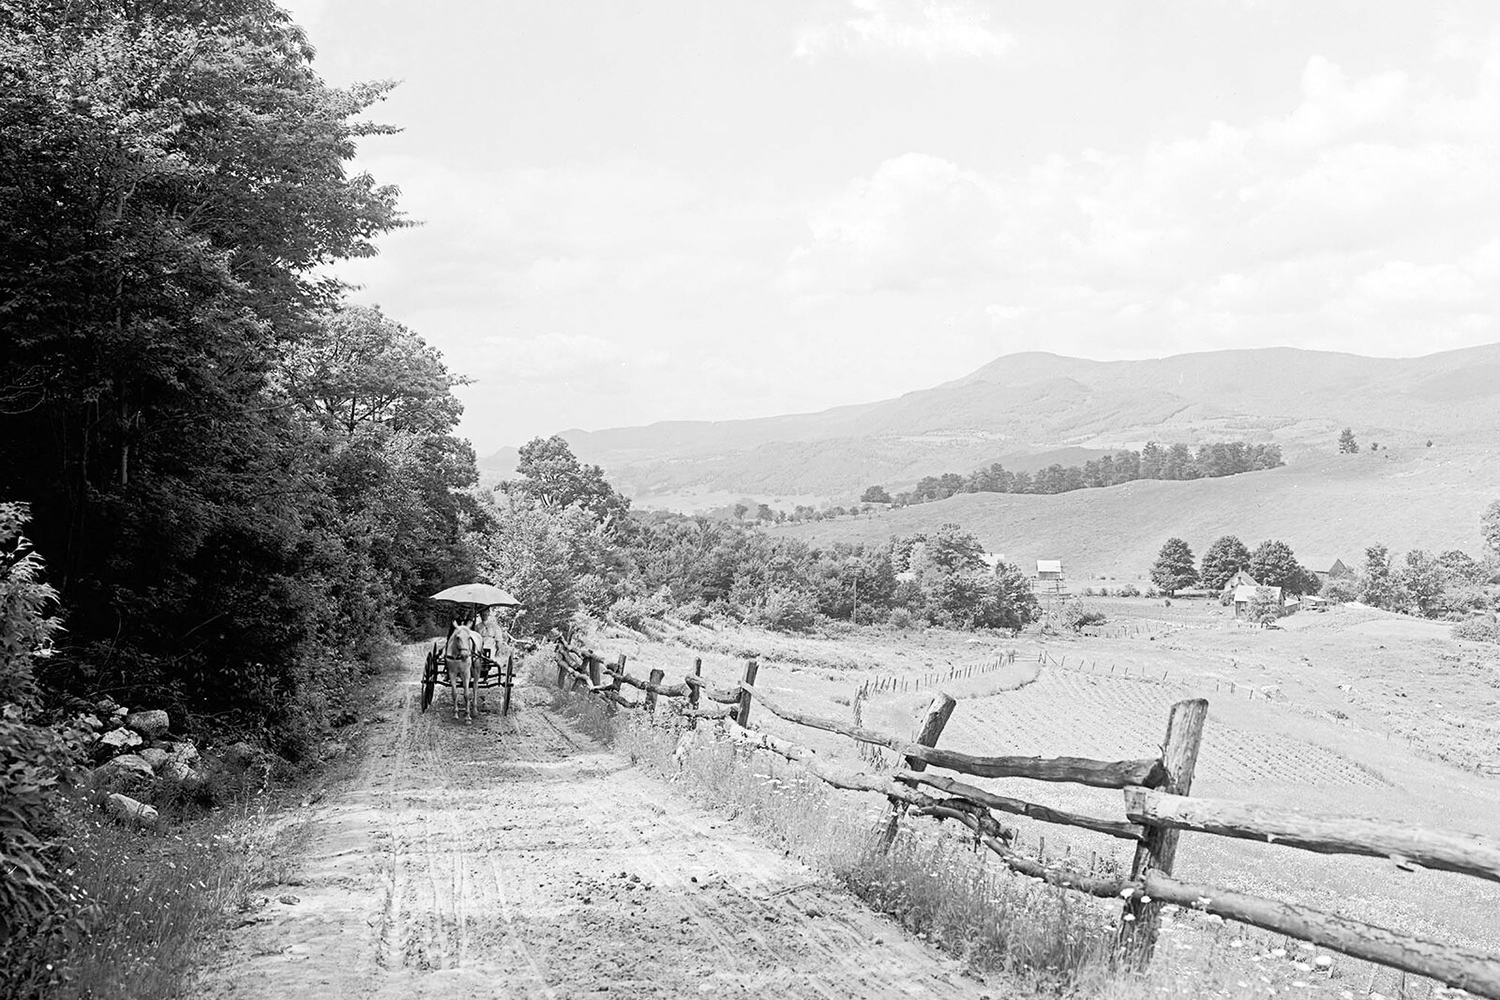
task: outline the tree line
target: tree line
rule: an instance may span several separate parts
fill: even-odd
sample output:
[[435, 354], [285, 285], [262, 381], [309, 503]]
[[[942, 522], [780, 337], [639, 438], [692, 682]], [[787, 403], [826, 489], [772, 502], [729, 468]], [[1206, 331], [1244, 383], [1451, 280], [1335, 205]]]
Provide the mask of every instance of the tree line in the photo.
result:
[[862, 503], [889, 503], [900, 506], [939, 500], [961, 493], [1057, 494], [1081, 489], [1106, 487], [1144, 479], [1176, 481], [1229, 476], [1279, 467], [1285, 464], [1278, 444], [1232, 441], [1200, 445], [1195, 452], [1183, 442], [1166, 446], [1150, 441], [1139, 451], [1126, 449], [1070, 467], [1055, 463], [1034, 473], [1007, 470], [998, 462], [964, 475], [953, 473], [923, 477], [912, 490], [893, 495], [880, 485], [869, 487], [860, 498]]
[[350, 167], [360, 141], [392, 130], [365, 117], [392, 85], [329, 86], [316, 74], [306, 34], [271, 0], [35, 1], [0, 6], [0, 619], [0, 994], [19, 996], [66, 974], [35, 975], [101, 916], [59, 881], [66, 855], [63, 780], [87, 759], [48, 723], [91, 710], [97, 698], [170, 710], [174, 732], [256, 739], [293, 762], [307, 754], [343, 707], [360, 662], [390, 637], [424, 627], [426, 594], [475, 573], [475, 553], [466, 536], [483, 520], [472, 448], [453, 434], [461, 409], [453, 391], [464, 382], [420, 335], [378, 309], [349, 304], [344, 286], [319, 274], [329, 262], [374, 254], [378, 236], [407, 224], [394, 189]]
[[1500, 641], [1500, 627], [1492, 623], [1497, 604], [1492, 585], [1500, 582], [1500, 501], [1494, 502], [1480, 518], [1484, 549], [1479, 559], [1457, 548], [1435, 553], [1424, 549], [1411, 549], [1398, 561], [1385, 544], [1377, 542], [1365, 547], [1364, 560], [1344, 573], [1321, 576], [1299, 564], [1290, 546], [1279, 540], [1266, 540], [1252, 551], [1234, 535], [1221, 536], [1208, 547], [1198, 565], [1187, 542], [1180, 538], [1167, 539], [1149, 573], [1155, 587], [1169, 596], [1192, 587], [1218, 593], [1237, 572], [1246, 571], [1260, 586], [1280, 588], [1287, 595], [1318, 595], [1335, 602], [1357, 601], [1384, 610], [1464, 623], [1481, 616], [1469, 637]]
[[363, 118], [392, 85], [328, 86], [312, 69], [313, 51], [300, 28], [270, 0], [80, 4], [43, 0], [0, 6], [0, 158], [0, 315], [7, 357], [0, 375], [0, 497], [30, 504], [30, 534], [61, 600], [68, 630], [40, 676], [66, 688], [225, 717], [295, 758], [320, 722], [339, 664], [368, 653], [373, 641], [423, 618], [422, 593], [466, 569], [460, 522], [475, 473], [473, 450], [452, 433], [462, 408], [452, 393], [463, 382], [419, 335], [376, 309], [348, 305], [341, 285], [317, 274], [329, 261], [372, 255], [378, 235], [406, 225], [394, 189], [349, 168], [359, 140], [392, 130]]
[[671, 613], [694, 622], [717, 618], [786, 629], [804, 629], [821, 620], [904, 624], [922, 622], [962, 628], [982, 627], [1023, 628], [1039, 612], [1027, 578], [1013, 565], [990, 566], [976, 537], [953, 524], [868, 546], [841, 543], [819, 548], [794, 539], [772, 537], [743, 521], [659, 512], [626, 514], [630, 505], [605, 479], [599, 467], [580, 464], [562, 437], [533, 440], [520, 450], [518, 478], [504, 482], [487, 502], [491, 511], [483, 532], [474, 534], [482, 568], [497, 579], [511, 581], [528, 596], [524, 618], [534, 630], [566, 626], [578, 611], [636, 626]]

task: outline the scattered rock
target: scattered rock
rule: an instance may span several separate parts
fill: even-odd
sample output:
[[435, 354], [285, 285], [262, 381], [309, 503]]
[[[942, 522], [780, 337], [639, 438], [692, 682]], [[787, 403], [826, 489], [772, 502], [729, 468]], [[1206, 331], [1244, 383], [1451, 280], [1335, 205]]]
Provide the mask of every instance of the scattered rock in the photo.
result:
[[172, 760], [178, 761], [190, 767], [200, 759], [200, 755], [196, 746], [190, 742], [183, 741], [166, 744], [169, 755]]
[[81, 728], [93, 732], [97, 732], [102, 727], [103, 723], [95, 714], [80, 714], [75, 720], [75, 724]]
[[154, 770], [159, 770], [170, 758], [169, 753], [165, 750], [159, 748], [151, 747], [139, 751], [138, 756], [147, 761]]
[[295, 905], [300, 902], [300, 898], [295, 895], [287, 894], [279, 897], [279, 902], [286, 905]]
[[121, 727], [107, 732], [100, 738], [100, 742], [109, 747], [119, 750], [139, 746], [144, 742], [139, 734], [128, 729]]
[[125, 720], [126, 726], [145, 736], [153, 739], [162, 737], [169, 731], [170, 725], [169, 715], [166, 711], [157, 709], [129, 713]]
[[107, 716], [112, 715], [120, 707], [112, 698], [105, 696], [94, 703], [94, 707], [99, 714]]
[[123, 754], [110, 759], [93, 770], [93, 774], [96, 784], [103, 788], [113, 791], [132, 791], [148, 789], [154, 778], [154, 772], [149, 762], [139, 755], [133, 754]]
[[157, 810], [129, 796], [119, 793], [114, 793], [109, 795], [105, 801], [105, 809], [107, 813], [121, 821], [141, 826], [155, 826], [159, 818]]

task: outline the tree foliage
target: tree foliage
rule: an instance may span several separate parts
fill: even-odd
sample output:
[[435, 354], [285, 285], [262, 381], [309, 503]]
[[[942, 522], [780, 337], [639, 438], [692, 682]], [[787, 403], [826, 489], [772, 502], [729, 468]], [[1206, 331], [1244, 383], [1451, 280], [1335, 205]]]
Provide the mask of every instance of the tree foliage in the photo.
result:
[[1211, 591], [1219, 591], [1238, 572], [1249, 569], [1251, 562], [1251, 552], [1235, 535], [1225, 535], [1214, 541], [1204, 553], [1200, 578], [1203, 587]]
[[1199, 580], [1199, 575], [1191, 549], [1183, 539], [1173, 537], [1167, 540], [1160, 551], [1157, 559], [1151, 570], [1151, 579], [1157, 588], [1169, 597], [1178, 591], [1195, 585]]
[[[1033, 473], [1006, 470], [1000, 462], [974, 471], [967, 476], [953, 473], [923, 477], [912, 490], [895, 495], [894, 502], [903, 505], [942, 499], [961, 493], [991, 492], [1025, 494], [1056, 494], [1080, 489], [1106, 487], [1143, 479], [1182, 480], [1226, 476], [1279, 467], [1284, 463], [1279, 445], [1233, 441], [1199, 445], [1196, 453], [1185, 444], [1163, 446], [1151, 441], [1140, 451], [1124, 450], [1089, 461], [1081, 466], [1066, 466], [1056, 463]], [[870, 499], [867, 489], [864, 502], [883, 502]]]
[[1258, 545], [1250, 559], [1248, 570], [1260, 586], [1281, 588], [1285, 594], [1299, 595], [1315, 591], [1319, 584], [1316, 575], [1307, 570], [1298, 563], [1290, 546], [1279, 540], [1267, 540]]
[[1358, 453], [1359, 447], [1351, 428], [1346, 427], [1342, 431], [1338, 440], [1338, 450], [1340, 454], [1351, 454]]
[[523, 478], [502, 483], [502, 489], [520, 494], [557, 511], [574, 505], [586, 512], [611, 533], [625, 529], [629, 502], [608, 483], [600, 466], [583, 464], [576, 458], [566, 440], [557, 434], [547, 439], [537, 438], [520, 448], [517, 470]]
[[1500, 558], [1500, 499], [1490, 503], [1481, 516], [1481, 532], [1486, 550], [1495, 557]]
[[348, 673], [340, 667], [397, 624], [419, 621], [425, 589], [473, 567], [462, 548], [463, 486], [474, 479], [472, 452], [450, 434], [460, 409], [450, 391], [458, 382], [417, 335], [371, 310], [339, 306], [340, 286], [317, 275], [323, 263], [373, 253], [375, 237], [403, 224], [394, 190], [348, 168], [360, 139], [390, 130], [362, 118], [391, 85], [327, 86], [313, 70], [306, 36], [271, 0], [78, 4], [45, 0], [0, 6], [0, 333], [8, 352], [0, 377], [0, 496], [30, 501], [36, 545], [45, 555], [71, 626], [43, 671], [80, 693], [108, 691], [124, 700], [148, 699], [185, 717], [201, 711], [269, 738], [292, 757], [305, 748]]

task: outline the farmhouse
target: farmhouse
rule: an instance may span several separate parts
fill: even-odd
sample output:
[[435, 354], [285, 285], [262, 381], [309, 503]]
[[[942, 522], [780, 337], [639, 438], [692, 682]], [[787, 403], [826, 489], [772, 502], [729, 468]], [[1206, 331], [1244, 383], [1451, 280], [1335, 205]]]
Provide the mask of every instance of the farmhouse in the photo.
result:
[[1239, 570], [1227, 580], [1221, 589], [1221, 596], [1229, 596], [1239, 588], [1244, 587], [1254, 588], [1258, 586], [1258, 582], [1245, 570]]
[[1251, 604], [1261, 592], [1266, 592], [1280, 604], [1283, 596], [1281, 587], [1264, 587], [1243, 584], [1235, 587], [1232, 596], [1232, 600], [1235, 618], [1245, 618], [1249, 616]]
[[1063, 578], [1062, 564], [1060, 558], [1051, 560], [1037, 560], [1037, 580], [1045, 582], [1061, 582]]

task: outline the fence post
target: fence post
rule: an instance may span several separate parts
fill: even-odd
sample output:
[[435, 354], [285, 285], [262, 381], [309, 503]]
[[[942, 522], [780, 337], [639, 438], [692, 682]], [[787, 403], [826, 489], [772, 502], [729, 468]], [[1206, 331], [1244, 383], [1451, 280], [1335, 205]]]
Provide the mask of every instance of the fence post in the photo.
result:
[[[694, 712], [698, 710], [700, 702], [700, 687], [695, 684], [688, 684], [688, 701], [689, 709]], [[695, 677], [701, 678], [702, 672], [702, 658], [695, 658], [693, 673]], [[689, 728], [696, 729], [698, 718], [695, 714], [689, 716]]]
[[[913, 733], [913, 742], [926, 747], [935, 747], [942, 731], [955, 708], [956, 702], [952, 696], [940, 691], [934, 695], [918, 721]], [[898, 833], [899, 817], [906, 811], [903, 804], [892, 801], [887, 824], [877, 843], [880, 854], [887, 853]], [[907, 756], [906, 765], [912, 771], [923, 771], [927, 766], [925, 762]]]
[[[748, 728], [751, 703], [751, 695], [749, 691], [742, 688], [734, 720], [743, 728]], [[747, 661], [741, 683], [748, 685], [754, 684], [758, 670], [758, 664], [756, 660], [752, 659]]]
[[590, 683], [596, 687], [602, 684], [602, 657], [592, 654], [590, 654], [587, 660], [587, 666]]
[[565, 680], [569, 673], [566, 664], [565, 654], [560, 649], [556, 652], [557, 670], [556, 686], [563, 689]]
[[[1172, 705], [1161, 761], [1166, 775], [1158, 790], [1172, 794], [1186, 795], [1190, 792], [1208, 708], [1207, 699], [1190, 699]], [[1118, 940], [1126, 960], [1143, 968], [1151, 960], [1159, 927], [1161, 902], [1155, 901], [1145, 902], [1138, 896], [1127, 900], [1124, 906]], [[1131, 881], [1140, 881], [1148, 870], [1170, 877], [1180, 834], [1179, 830], [1147, 826], [1142, 840], [1136, 850], [1131, 877]]]
[[[657, 695], [655, 691], [648, 688], [644, 696], [645, 708], [648, 712], [654, 715], [656, 705]], [[663, 670], [659, 668], [653, 668], [650, 672], [648, 680], [649, 685], [659, 685], [663, 680], [665, 675]]]

